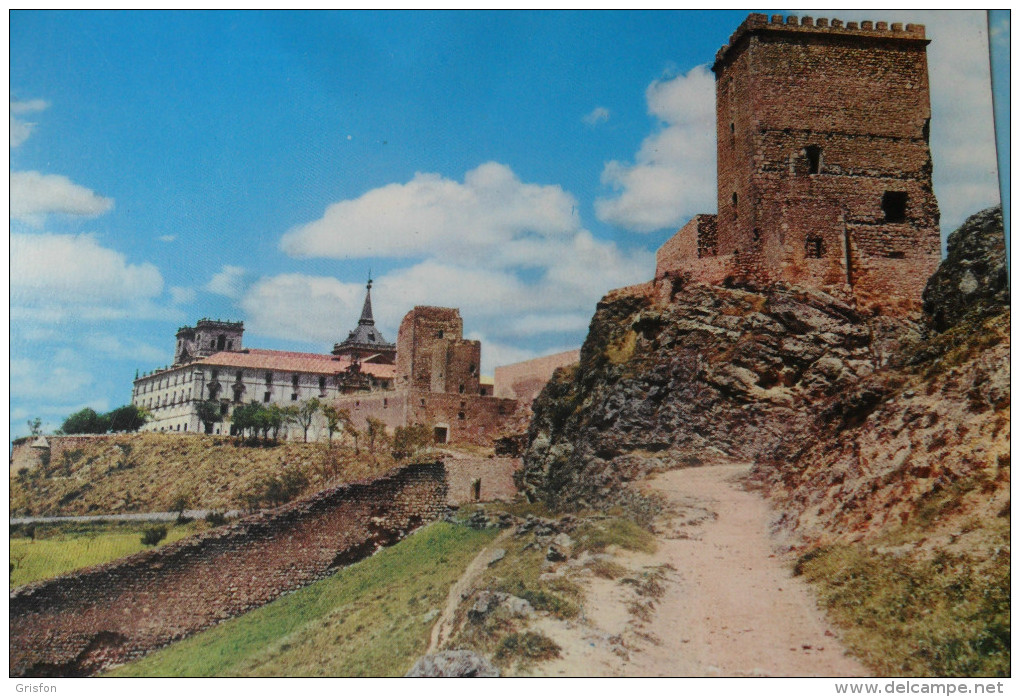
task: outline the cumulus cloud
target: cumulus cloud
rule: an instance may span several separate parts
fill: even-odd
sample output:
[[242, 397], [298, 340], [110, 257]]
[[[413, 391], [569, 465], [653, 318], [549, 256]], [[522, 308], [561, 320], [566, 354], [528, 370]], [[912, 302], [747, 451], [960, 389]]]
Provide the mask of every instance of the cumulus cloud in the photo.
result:
[[[417, 174], [409, 183], [384, 186], [355, 199], [330, 205], [322, 219], [288, 232], [281, 243], [282, 249], [295, 256], [352, 257], [368, 256], [411, 257], [413, 262], [378, 275], [372, 298], [377, 324], [386, 337], [394, 342], [401, 317], [415, 305], [422, 304], [460, 308], [466, 328], [509, 346], [524, 337], [529, 343], [578, 342], [600, 297], [614, 288], [646, 280], [654, 271], [654, 254], [646, 250], [623, 250], [610, 241], [598, 239], [581, 226], [575, 199], [560, 187], [524, 183], [505, 165], [489, 162], [467, 173], [462, 183], [434, 174]], [[357, 321], [365, 287], [319, 276], [286, 274], [259, 279], [244, 292], [240, 304], [253, 333], [329, 344], [343, 339]], [[293, 307], [307, 308], [307, 312], [295, 313]]]
[[48, 214], [61, 214], [71, 216], [93, 217], [107, 212], [112, 209], [114, 203], [112, 199], [100, 196], [93, 191], [70, 181], [67, 177], [60, 175], [45, 175], [34, 171], [10, 172], [10, 218], [40, 225]]
[[176, 305], [191, 303], [196, 300], [197, 294], [194, 289], [187, 287], [173, 286], [168, 289], [171, 297], [171, 302]]
[[607, 108], [599, 106], [597, 107], [591, 112], [584, 116], [582, 120], [589, 126], [595, 126], [608, 120], [610, 116], [610, 112]]
[[44, 400], [62, 400], [94, 383], [94, 377], [87, 371], [77, 367], [75, 363], [58, 356], [47, 360], [19, 357], [12, 357], [10, 361], [10, 386], [12, 399], [29, 397]]
[[[363, 298], [364, 285], [344, 283], [335, 278], [314, 276], [303, 274], [283, 274], [259, 279], [248, 288], [239, 303], [245, 315], [246, 330], [257, 335], [326, 343], [341, 341], [356, 324]], [[391, 342], [396, 338], [387, 337]]]
[[532, 241], [571, 235], [580, 229], [575, 198], [558, 186], [523, 183], [506, 165], [489, 162], [467, 173], [462, 183], [431, 173], [418, 173], [406, 184], [392, 184], [370, 191], [358, 198], [331, 204], [321, 219], [294, 229], [283, 236], [280, 246], [288, 255], [300, 257], [355, 258], [371, 256], [409, 258], [435, 255], [464, 262], [480, 262], [497, 245], [508, 251], [503, 260], [530, 264], [530, 253], [515, 253], [513, 247], [528, 247]]
[[236, 299], [242, 296], [245, 285], [245, 277], [247, 273], [246, 269], [242, 267], [230, 265], [224, 265], [218, 273], [214, 275], [205, 287], [205, 290], [231, 298]]
[[131, 316], [151, 316], [158, 313], [150, 303], [162, 293], [163, 279], [155, 266], [149, 263], [129, 264], [123, 254], [102, 246], [90, 235], [28, 234], [12, 233], [10, 237], [10, 282], [12, 319], [29, 319], [39, 322], [61, 321], [68, 318], [83, 319], [110, 319]]
[[10, 148], [19, 147], [30, 135], [36, 124], [31, 122], [27, 122], [19, 118], [20, 115], [44, 110], [49, 107], [49, 102], [39, 99], [22, 101], [10, 101]]
[[649, 112], [660, 121], [656, 131], [644, 140], [633, 163], [609, 161], [602, 172], [602, 183], [614, 189], [614, 194], [596, 199], [595, 208], [599, 220], [636, 232], [648, 232], [678, 226], [693, 214], [715, 210], [715, 137], [714, 78], [706, 65], [699, 65], [683, 75], [654, 81], [645, 91]]

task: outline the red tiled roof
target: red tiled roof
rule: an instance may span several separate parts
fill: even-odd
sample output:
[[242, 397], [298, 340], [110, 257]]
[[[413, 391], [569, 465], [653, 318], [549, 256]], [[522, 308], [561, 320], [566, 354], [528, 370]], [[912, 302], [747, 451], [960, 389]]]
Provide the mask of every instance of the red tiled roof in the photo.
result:
[[[334, 374], [345, 371], [351, 363], [348, 357], [336, 357], [332, 355], [258, 349], [247, 349], [240, 352], [222, 351], [196, 361], [196, 364], [286, 372], [299, 372], [321, 374]], [[371, 363], [361, 363], [361, 371], [379, 378], [394, 378], [397, 366]]]

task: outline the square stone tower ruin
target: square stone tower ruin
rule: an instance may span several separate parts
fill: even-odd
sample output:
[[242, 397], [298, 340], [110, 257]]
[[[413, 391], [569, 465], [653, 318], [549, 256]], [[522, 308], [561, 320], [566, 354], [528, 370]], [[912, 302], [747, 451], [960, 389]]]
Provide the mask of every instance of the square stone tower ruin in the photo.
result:
[[781, 281], [851, 293], [861, 304], [893, 314], [910, 314], [919, 308], [922, 288], [940, 261], [939, 210], [932, 189], [932, 165], [929, 147], [930, 106], [924, 25], [857, 22], [751, 14], [739, 27], [715, 58], [718, 177], [718, 214], [697, 216], [658, 251], [657, 278], [679, 271], [703, 282], [749, 281], [760, 284]]

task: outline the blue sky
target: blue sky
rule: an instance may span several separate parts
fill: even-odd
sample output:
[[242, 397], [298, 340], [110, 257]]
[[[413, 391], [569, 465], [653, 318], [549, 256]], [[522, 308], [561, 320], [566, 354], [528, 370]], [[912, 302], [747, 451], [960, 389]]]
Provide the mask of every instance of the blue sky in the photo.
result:
[[[147, 371], [170, 363], [175, 329], [205, 316], [245, 321], [247, 346], [326, 352], [356, 324], [370, 267], [377, 324], [392, 342], [401, 316], [417, 303], [461, 307], [467, 336], [483, 340], [483, 369], [580, 345], [597, 300], [608, 290], [652, 277], [655, 249], [694, 213], [715, 211], [713, 81], [707, 66], [746, 13], [723, 12], [458, 13], [110, 13], [12, 12], [10, 17], [11, 173], [11, 436], [26, 434], [25, 420], [38, 415], [50, 429], [85, 404], [104, 411], [128, 402], [135, 369]], [[946, 235], [967, 215], [997, 202], [985, 14], [936, 12], [858, 13], [806, 11], [806, 15], [925, 23], [928, 27], [936, 191]], [[1008, 51], [1009, 18], [993, 16], [993, 40]]]

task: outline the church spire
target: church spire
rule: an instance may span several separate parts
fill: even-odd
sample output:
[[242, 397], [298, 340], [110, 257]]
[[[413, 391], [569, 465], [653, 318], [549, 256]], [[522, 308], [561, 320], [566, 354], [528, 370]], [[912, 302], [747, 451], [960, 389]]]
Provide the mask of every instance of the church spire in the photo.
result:
[[359, 320], [359, 325], [370, 325], [374, 326], [374, 321], [371, 302], [371, 293], [372, 281], [370, 273], [369, 276], [366, 288], [366, 295], [361, 316]]

